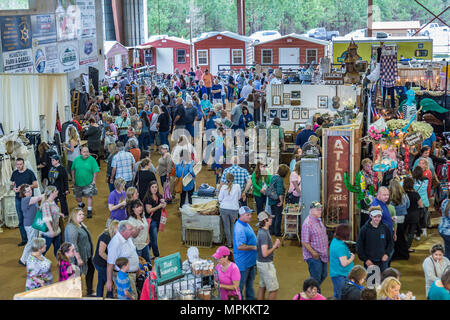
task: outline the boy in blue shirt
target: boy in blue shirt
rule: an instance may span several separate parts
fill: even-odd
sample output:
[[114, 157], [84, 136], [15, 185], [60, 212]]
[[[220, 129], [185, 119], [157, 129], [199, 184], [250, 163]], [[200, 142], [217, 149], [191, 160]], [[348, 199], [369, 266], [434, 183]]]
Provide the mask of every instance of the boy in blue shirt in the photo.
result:
[[129, 269], [129, 263], [128, 259], [124, 257], [121, 257], [116, 260], [116, 264], [120, 270], [118, 273], [116, 280], [117, 294], [117, 298], [121, 300], [135, 300], [135, 299], [131, 294], [131, 289], [130, 280], [127, 272]]

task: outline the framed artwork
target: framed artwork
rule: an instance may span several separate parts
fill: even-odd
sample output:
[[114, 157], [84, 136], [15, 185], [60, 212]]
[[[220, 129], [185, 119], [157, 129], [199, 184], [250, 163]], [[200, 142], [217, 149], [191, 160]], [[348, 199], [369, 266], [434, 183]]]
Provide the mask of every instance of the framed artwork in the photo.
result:
[[272, 104], [275, 105], [281, 105], [281, 97], [277, 95], [274, 95], [272, 98]]
[[289, 120], [289, 109], [280, 109], [280, 120], [287, 121]]
[[318, 109], [327, 109], [328, 107], [328, 96], [318, 96]]
[[304, 125], [303, 124], [302, 122], [294, 122], [294, 131], [295, 133], [298, 129], [299, 131], [300, 126]]
[[290, 104], [293, 106], [297, 106], [301, 105], [301, 100], [290, 100]]
[[275, 119], [273, 118], [278, 117], [278, 109], [269, 109], [269, 119]]
[[309, 110], [305, 108], [301, 108], [301, 119], [303, 120], [305, 120], [309, 119]]
[[292, 120], [297, 120], [301, 119], [301, 112], [300, 108], [293, 108], [292, 111]]
[[301, 99], [301, 91], [292, 91], [291, 94], [291, 99]]
[[286, 105], [290, 105], [290, 97], [291, 97], [290, 93], [284, 93], [283, 96], [283, 104]]

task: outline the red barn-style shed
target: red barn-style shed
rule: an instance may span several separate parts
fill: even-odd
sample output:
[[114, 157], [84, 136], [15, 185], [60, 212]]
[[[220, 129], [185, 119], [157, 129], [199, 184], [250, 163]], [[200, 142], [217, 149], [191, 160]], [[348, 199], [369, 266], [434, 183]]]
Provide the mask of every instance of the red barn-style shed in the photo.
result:
[[188, 73], [191, 67], [190, 62], [190, 44], [189, 40], [171, 36], [163, 35], [157, 35], [149, 38], [147, 42], [140, 47], [151, 46], [146, 53], [145, 58], [145, 65], [155, 65], [157, 73], [173, 74], [175, 69], [179, 69], [180, 73], [184, 68]]
[[292, 33], [275, 39], [256, 43], [253, 45], [254, 51], [254, 60], [256, 64], [264, 65], [273, 64], [304, 64], [313, 62], [318, 63], [322, 57], [326, 56], [328, 42], [321, 40], [311, 38]]
[[251, 45], [253, 40], [247, 37], [239, 35], [235, 33], [227, 31], [221, 32], [209, 32], [203, 34], [194, 40], [195, 65], [200, 67], [203, 71], [208, 68], [212, 75], [217, 75], [219, 65], [232, 65], [231, 69], [243, 69], [245, 64], [250, 64], [254, 61], [252, 58], [253, 54]]

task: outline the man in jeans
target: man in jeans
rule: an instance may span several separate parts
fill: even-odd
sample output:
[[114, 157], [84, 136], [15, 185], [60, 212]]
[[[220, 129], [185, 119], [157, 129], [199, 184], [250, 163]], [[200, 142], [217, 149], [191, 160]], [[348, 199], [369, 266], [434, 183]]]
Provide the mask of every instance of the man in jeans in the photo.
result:
[[303, 259], [307, 262], [310, 275], [313, 278], [319, 283], [319, 293], [320, 291], [320, 286], [327, 276], [327, 266], [329, 258], [328, 247], [328, 238], [326, 229], [321, 219], [322, 209], [321, 202], [313, 201], [310, 206], [310, 213], [303, 223], [301, 234], [303, 253]]
[[258, 216], [258, 224], [259, 230], [257, 236], [257, 268], [260, 275], [260, 278], [258, 294], [258, 300], [264, 300], [266, 289], [269, 293], [268, 296], [268, 300], [276, 300], [277, 294], [279, 287], [275, 267], [273, 261], [273, 254], [276, 249], [280, 247], [281, 243], [278, 238], [273, 245], [269, 230], [270, 225], [271, 227], [273, 216], [262, 210]]
[[24, 225], [24, 218], [23, 213], [21, 207], [21, 199], [19, 196], [19, 192], [20, 186], [24, 184], [28, 184], [33, 189], [38, 188], [38, 183], [34, 172], [26, 168], [24, 163], [24, 159], [18, 157], [16, 161], [16, 166], [17, 170], [14, 171], [10, 179], [12, 188], [16, 192], [15, 203], [16, 211], [18, 216], [20, 233], [22, 241], [17, 246], [24, 246], [28, 240], [26, 231]]
[[241, 274], [240, 285], [241, 296], [244, 297], [244, 286], [245, 288], [245, 300], [255, 300], [253, 284], [256, 273], [257, 247], [257, 238], [252, 228], [249, 224], [253, 210], [246, 206], [239, 208], [239, 218], [236, 222], [234, 227], [233, 242], [233, 253], [235, 262], [239, 269]]

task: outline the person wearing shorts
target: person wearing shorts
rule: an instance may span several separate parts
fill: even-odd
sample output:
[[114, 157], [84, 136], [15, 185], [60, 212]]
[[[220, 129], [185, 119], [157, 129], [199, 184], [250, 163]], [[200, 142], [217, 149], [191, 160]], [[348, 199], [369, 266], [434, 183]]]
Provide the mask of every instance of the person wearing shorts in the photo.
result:
[[269, 293], [268, 296], [268, 300], [276, 300], [279, 284], [277, 279], [276, 270], [273, 261], [273, 252], [282, 245], [278, 238], [273, 245], [269, 230], [272, 223], [273, 216], [264, 211], [261, 211], [258, 216], [258, 224], [259, 230], [257, 236], [257, 260], [256, 265], [260, 276], [259, 287], [257, 298], [259, 300], [264, 300], [266, 289]]
[[87, 218], [92, 218], [93, 196], [97, 195], [98, 191], [96, 185], [96, 179], [99, 171], [99, 167], [96, 160], [89, 154], [89, 150], [86, 146], [81, 149], [81, 155], [74, 159], [71, 170], [72, 172], [72, 178], [74, 182], [74, 195], [79, 207], [82, 208], [86, 205], [82, 201], [83, 197], [87, 198], [88, 211]]

